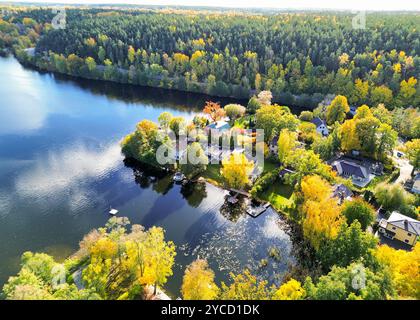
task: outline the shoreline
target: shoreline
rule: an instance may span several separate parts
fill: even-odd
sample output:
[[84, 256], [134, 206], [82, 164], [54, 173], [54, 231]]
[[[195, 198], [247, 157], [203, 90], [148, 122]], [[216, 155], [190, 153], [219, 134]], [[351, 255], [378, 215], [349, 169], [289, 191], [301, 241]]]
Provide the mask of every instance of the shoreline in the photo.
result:
[[[76, 75], [57, 71], [59, 70], [51, 70], [48, 68], [43, 68], [37, 63], [39, 60], [36, 55], [29, 55], [25, 49], [20, 57], [16, 52], [8, 53], [12, 55], [24, 66], [29, 67], [40, 72], [45, 72], [70, 77], [76, 79], [103, 82], [109, 84], [113, 84], [126, 85], [143, 88], [150, 88], [164, 90], [170, 92], [176, 92], [186, 94], [192, 94], [205, 96], [209, 98], [209, 100], [228, 99], [232, 102], [243, 103], [245, 107], [251, 97], [256, 94], [255, 90], [251, 90], [248, 95], [248, 97], [237, 97], [233, 95], [218, 95], [210, 94], [204, 90], [200, 91], [185, 90], [173, 87], [169, 88], [151, 84], [146, 85], [133, 83], [124, 80], [120, 81], [102, 79], [94, 77]], [[312, 105], [306, 101], [299, 103], [297, 102], [307, 96], [312, 98], [317, 95], [317, 93], [311, 94], [295, 95], [289, 92], [283, 92], [286, 94], [290, 94], [294, 101], [294, 103], [289, 103], [273, 98], [273, 103], [286, 106], [299, 112], [306, 111], [311, 111], [315, 109], [320, 101]], [[127, 76], [129, 70], [118, 68], [118, 74], [121, 76]], [[105, 67], [101, 65], [97, 65], [95, 70], [100, 72]], [[197, 83], [198, 87], [203, 87], [206, 83]], [[147, 78], [150, 81], [163, 80], [161, 79]], [[168, 80], [173, 80], [176, 78], [169, 78]], [[325, 99], [328, 95], [324, 95]]]

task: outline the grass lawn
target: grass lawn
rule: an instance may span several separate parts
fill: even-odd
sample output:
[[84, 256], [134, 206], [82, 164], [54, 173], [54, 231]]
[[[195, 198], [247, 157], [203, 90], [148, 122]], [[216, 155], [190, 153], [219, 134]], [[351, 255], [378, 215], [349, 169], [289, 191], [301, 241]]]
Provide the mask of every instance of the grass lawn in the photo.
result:
[[271, 160], [265, 159], [264, 164], [264, 168], [263, 173], [266, 173], [274, 170], [278, 168], [279, 168], [280, 165], [276, 162]]
[[283, 206], [291, 204], [291, 197], [293, 193], [293, 186], [283, 184], [279, 181], [277, 181], [260, 195], [260, 199], [268, 201], [278, 210], [281, 210]]
[[219, 186], [223, 186], [224, 181], [220, 173], [221, 165], [219, 164], [209, 164], [207, 167], [206, 171], [203, 172], [201, 176], [207, 180], [212, 182], [214, 184]]
[[381, 175], [383, 176], [375, 177], [365, 188], [365, 190], [368, 190], [373, 192], [377, 185], [388, 180], [389, 179], [389, 175]]

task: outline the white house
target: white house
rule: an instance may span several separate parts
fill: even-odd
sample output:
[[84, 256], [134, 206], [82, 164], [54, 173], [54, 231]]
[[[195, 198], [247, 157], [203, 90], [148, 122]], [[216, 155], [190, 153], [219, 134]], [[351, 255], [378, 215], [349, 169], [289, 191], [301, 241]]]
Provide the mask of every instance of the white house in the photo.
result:
[[324, 136], [328, 136], [329, 132], [329, 131], [326, 124], [324, 120], [323, 120], [318, 117], [317, 117], [312, 120], [313, 125], [314, 123], [316, 127], [316, 131], [320, 134]]

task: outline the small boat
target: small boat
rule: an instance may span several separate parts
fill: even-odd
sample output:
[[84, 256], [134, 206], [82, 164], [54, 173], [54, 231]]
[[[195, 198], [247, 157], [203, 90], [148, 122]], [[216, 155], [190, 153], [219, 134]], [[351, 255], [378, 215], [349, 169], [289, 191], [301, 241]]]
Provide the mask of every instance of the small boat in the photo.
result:
[[119, 211], [110, 207], [109, 214], [115, 216], [117, 214], [118, 214]]
[[173, 180], [176, 182], [182, 182], [185, 178], [185, 176], [180, 172], [176, 172], [173, 178]]

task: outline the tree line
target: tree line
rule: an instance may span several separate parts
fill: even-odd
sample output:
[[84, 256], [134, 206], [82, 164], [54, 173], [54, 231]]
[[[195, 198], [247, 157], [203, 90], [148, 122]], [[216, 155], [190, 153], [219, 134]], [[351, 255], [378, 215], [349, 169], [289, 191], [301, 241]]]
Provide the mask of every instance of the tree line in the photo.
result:
[[[270, 90], [275, 100], [287, 105], [316, 106], [326, 94], [346, 95], [351, 105], [358, 106], [365, 104], [374, 106], [383, 102], [388, 108], [418, 106], [420, 97], [420, 85], [417, 78], [420, 73], [420, 32], [417, 27], [420, 22], [419, 16], [414, 14], [369, 14], [366, 29], [360, 30], [352, 28], [352, 15], [344, 13], [292, 13], [278, 14], [226, 13], [191, 11], [164, 11], [146, 10], [116, 11], [101, 9], [67, 9], [67, 27], [63, 30], [47, 29], [36, 43], [36, 53], [50, 59], [42, 63], [38, 61], [39, 66], [74, 75], [151, 86], [240, 98], [248, 98], [255, 92]], [[20, 13], [6, 21], [15, 23], [29, 18], [35, 22], [34, 30], [48, 23], [43, 9], [31, 9]], [[71, 61], [79, 58], [85, 70], [73, 66]], [[67, 64], [65, 68], [61, 65], [63, 58]]]

